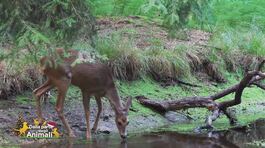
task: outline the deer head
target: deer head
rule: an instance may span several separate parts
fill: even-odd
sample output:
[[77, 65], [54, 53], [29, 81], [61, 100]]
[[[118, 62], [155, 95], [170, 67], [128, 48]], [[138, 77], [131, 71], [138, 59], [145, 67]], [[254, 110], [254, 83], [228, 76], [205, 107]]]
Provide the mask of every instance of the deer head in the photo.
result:
[[49, 57], [45, 56], [46, 57], [42, 57], [40, 60], [40, 67], [41, 73], [45, 73], [45, 70], [49, 67], [51, 67], [52, 63], [51, 64], [52, 61]]
[[70, 65], [78, 58], [79, 52], [79, 51], [71, 49], [70, 49], [66, 51], [62, 48], [56, 48], [54, 53], [52, 55], [48, 55], [41, 58], [40, 61], [40, 69], [43, 74], [45, 70], [53, 68], [53, 69], [55, 68], [56, 70], [57, 66], [64, 64], [62, 63]]
[[129, 122], [128, 118], [127, 118], [130, 106], [131, 106], [132, 100], [130, 97], [127, 101], [126, 105], [124, 105], [123, 109], [117, 111], [116, 114], [115, 121], [120, 135], [122, 139], [123, 137], [123, 139], [127, 137], [127, 133], [126, 128], [129, 123]]
[[52, 72], [58, 73], [58, 72], [62, 75], [60, 76], [65, 76], [70, 79], [72, 78], [71, 67], [68, 63], [68, 65], [63, 63], [61, 62], [63, 61], [60, 61], [56, 62], [56, 59], [52, 57], [46, 56], [45, 56], [40, 59], [40, 72], [43, 74], [54, 73]]

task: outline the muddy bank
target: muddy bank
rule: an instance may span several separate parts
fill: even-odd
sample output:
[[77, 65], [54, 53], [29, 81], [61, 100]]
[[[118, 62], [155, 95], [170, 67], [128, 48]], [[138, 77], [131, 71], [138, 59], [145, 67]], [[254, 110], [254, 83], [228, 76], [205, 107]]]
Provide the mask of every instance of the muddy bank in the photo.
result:
[[[24, 104], [17, 103], [16, 98], [14, 98], [7, 100], [1, 100], [0, 109], [0, 122], [1, 120], [0, 129], [0, 144], [9, 144], [7, 143], [17, 144], [25, 143], [35, 140], [24, 139], [24, 140], [15, 135], [14, 130], [15, 127], [20, 115], [22, 115], [23, 119], [29, 123], [33, 125], [33, 119], [36, 119], [35, 109], [34, 100], [29, 97], [28, 104]], [[75, 100], [71, 100], [67, 99], [65, 103], [64, 112], [66, 118], [74, 131], [75, 135], [80, 138], [85, 138], [86, 124], [82, 101], [79, 99]], [[168, 124], [168, 120], [159, 115], [154, 114], [153, 116], [146, 116], [139, 114], [139, 116], [130, 117], [131, 122], [128, 127], [128, 132], [138, 132], [142, 129], [150, 128]], [[117, 134], [117, 128], [114, 119], [114, 113], [107, 100], [108, 99], [104, 99], [103, 104], [104, 107], [100, 119], [97, 132], [92, 137], [108, 134]], [[58, 128], [61, 133], [63, 133], [62, 138], [67, 137], [63, 125], [58, 117], [56, 112], [54, 108], [55, 106], [51, 101], [46, 104], [42, 104], [43, 115], [46, 121], [52, 121], [56, 122]], [[91, 98], [91, 107], [90, 126], [92, 129], [94, 122], [97, 111], [97, 106], [95, 100]], [[130, 112], [136, 112], [138, 111], [132, 110]]]

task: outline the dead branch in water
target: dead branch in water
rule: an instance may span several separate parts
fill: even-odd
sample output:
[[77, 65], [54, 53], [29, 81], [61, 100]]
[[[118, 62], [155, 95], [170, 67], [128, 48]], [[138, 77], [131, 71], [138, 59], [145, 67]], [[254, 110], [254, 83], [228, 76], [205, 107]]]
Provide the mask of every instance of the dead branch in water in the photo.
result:
[[[138, 96], [136, 97], [139, 102], [145, 106], [153, 109], [159, 112], [160, 113], [164, 113], [168, 111], [171, 111], [183, 109], [200, 107], [202, 108], [206, 108], [212, 112], [212, 114], [207, 117], [206, 122], [206, 126], [202, 127], [203, 128], [212, 128], [212, 122], [216, 120], [220, 115], [222, 113], [227, 116], [230, 122], [230, 124], [234, 124], [236, 120], [231, 115], [227, 110], [227, 108], [240, 104], [242, 99], [241, 97], [243, 92], [245, 88], [252, 85], [257, 85], [258, 83], [257, 82], [261, 80], [265, 79], [265, 74], [260, 71], [265, 62], [263, 60], [257, 67], [255, 71], [251, 71], [247, 73], [239, 83], [213, 95], [207, 96], [202, 96], [186, 97], [178, 100], [164, 101], [155, 101], [147, 98], [143, 96]], [[235, 92], [235, 95], [234, 100], [231, 100], [222, 102], [218, 102], [214, 101], [217, 100], [221, 98]], [[258, 84], [258, 87], [262, 88], [262, 86]]]

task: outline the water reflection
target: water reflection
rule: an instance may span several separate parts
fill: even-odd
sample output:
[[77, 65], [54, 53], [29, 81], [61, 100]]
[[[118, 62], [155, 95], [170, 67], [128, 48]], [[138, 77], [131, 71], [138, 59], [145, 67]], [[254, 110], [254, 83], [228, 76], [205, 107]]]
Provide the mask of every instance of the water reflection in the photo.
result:
[[265, 120], [258, 120], [258, 121], [248, 126], [237, 128], [232, 129], [227, 131], [223, 131], [213, 132], [201, 134], [185, 134], [173, 132], [156, 133], [152, 133], [139, 135], [131, 135], [126, 141], [122, 141], [118, 136], [114, 137], [109, 135], [95, 138], [91, 141], [73, 139], [61, 140], [59, 141], [53, 140], [49, 142], [45, 142], [42, 144], [39, 142], [32, 144], [28, 145], [24, 145], [21, 147], [44, 148], [77, 148], [108, 148], [130, 148], [134, 147], [139, 148], [176, 148], [174, 147], [183, 148], [201, 148], [199, 147], [208, 148], [226, 148], [249, 147], [245, 144], [254, 140], [258, 140], [265, 139]]

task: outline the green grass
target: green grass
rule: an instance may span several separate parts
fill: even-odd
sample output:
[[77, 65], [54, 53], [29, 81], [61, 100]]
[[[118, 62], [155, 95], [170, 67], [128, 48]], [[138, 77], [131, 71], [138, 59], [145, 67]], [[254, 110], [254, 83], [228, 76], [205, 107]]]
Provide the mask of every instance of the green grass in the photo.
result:
[[29, 93], [25, 95], [20, 95], [16, 97], [16, 103], [23, 105], [35, 105], [35, 101], [33, 101], [28, 97], [29, 95]]
[[[186, 88], [178, 86], [170, 86], [165, 88], [160, 86], [159, 84], [152, 80], [148, 78], [143, 78], [143, 79], [131, 82], [117, 81], [116, 84], [118, 88], [121, 95], [124, 96], [133, 96], [143, 95], [150, 98], [155, 99], [161, 100], [168, 99], [178, 99], [184, 97], [197, 95], [198, 96], [207, 96], [223, 90], [238, 83], [241, 79], [243, 77], [232, 74], [229, 78], [228, 76], [228, 81], [226, 84], [222, 84], [217, 87], [213, 86], [206, 86], [201, 82], [196, 81], [192, 82], [204, 86], [201, 88]], [[242, 97], [243, 102], [250, 103], [253, 101], [256, 102], [264, 101], [264, 97], [263, 90], [259, 89], [254, 86], [249, 88], [249, 87], [245, 89], [243, 94]], [[222, 101], [228, 100], [234, 98], [234, 94], [231, 94], [219, 100]]]
[[[211, 22], [215, 21], [215, 26], [212, 28], [220, 28], [224, 29], [228, 27], [237, 28], [249, 28], [253, 23], [263, 28], [265, 27], [265, 20], [263, 16], [265, 15], [265, 9], [262, 7], [265, 5], [265, 1], [261, 0], [225, 0], [221, 1], [217, 0], [213, 0], [210, 5], [212, 10], [212, 17], [209, 18]], [[152, 18], [152, 13], [154, 15], [155, 11], [145, 14], [140, 11], [142, 6], [148, 2], [148, 0], [133, 0], [129, 1], [123, 0], [95, 0], [91, 1], [93, 8], [93, 11], [95, 16], [118, 16], [139, 15], [143, 15]], [[123, 8], [123, 11], [120, 10]]]
[[124, 0], [93, 0], [91, 1], [93, 8], [94, 6], [93, 13], [94, 15], [99, 16], [123, 16], [136, 15], [141, 14], [141, 9], [140, 11], [141, 6], [148, 0], [130, 0], [132, 1]]
[[221, 50], [227, 54], [235, 52], [238, 52], [244, 54], [250, 54], [256, 56], [265, 56], [265, 35], [261, 29], [263, 29], [256, 26], [253, 26], [247, 30], [243, 29], [237, 29], [229, 28], [224, 31], [219, 32], [215, 33], [211, 39], [210, 44], [212, 46], [220, 48]]
[[212, 4], [213, 14], [213, 18], [216, 23], [213, 27], [214, 34], [212, 40], [210, 44], [213, 46], [220, 48], [226, 53], [239, 52], [245, 54], [251, 54], [257, 56], [265, 56], [264, 31], [265, 25], [265, 20], [263, 16], [265, 15], [265, 10], [262, 5], [265, 5], [265, 1], [261, 0], [246, 0], [248, 1], [240, 0], [225, 0], [221, 1], [217, 0], [214, 0]]
[[166, 99], [176, 99], [182, 96], [186, 96], [192, 93], [187, 90], [177, 86], [172, 86], [165, 88], [161, 87], [159, 84], [152, 80], [148, 78], [144, 78], [143, 80], [139, 80], [135, 81], [129, 83], [120, 81], [117, 85], [122, 96], [134, 96], [143, 95], [150, 98], [155, 99], [161, 100]]
[[265, 10], [263, 6], [265, 5], [265, 1], [261, 0], [224, 0], [220, 1], [218, 0], [214, 0], [213, 5], [214, 15], [214, 19], [215, 17], [217, 27], [220, 27], [225, 29], [226, 27], [239, 28], [249, 28], [254, 24], [259, 26], [264, 29], [265, 25], [265, 21], [264, 17], [265, 13]]
[[[178, 76], [179, 77], [185, 77], [185, 79], [190, 79], [192, 78], [188, 61], [186, 57], [186, 52], [191, 51], [192, 53], [192, 47], [190, 50], [188, 46], [182, 45], [177, 46], [171, 50], [165, 50], [161, 39], [148, 38], [147, 41], [151, 46], [141, 49], [135, 46], [135, 40], [137, 40], [137, 33], [140, 33], [139, 30], [133, 29], [122, 29], [109, 34], [111, 35], [101, 37], [97, 41], [96, 51], [100, 54], [103, 61], [109, 60], [115, 77], [124, 80], [129, 80], [130, 75], [134, 75], [135, 78], [133, 80], [141, 77], [150, 76], [154, 79], [158, 81], [165, 78]], [[152, 32], [148, 32], [147, 35], [152, 34]], [[142, 42], [145, 44], [147, 42]], [[126, 36], [123, 35], [126, 34]], [[129, 70], [132, 69], [132, 71]]]
[[[118, 31], [120, 32], [115, 32], [113, 33], [109, 36], [107, 36], [97, 39], [96, 44], [96, 49], [100, 55], [104, 56], [105, 57], [110, 60], [114, 60], [119, 58], [122, 54], [128, 54], [134, 52], [134, 50], [136, 50], [133, 46], [133, 40], [125, 39], [122, 38], [121, 34], [125, 32], [123, 31]], [[132, 34], [134, 33], [130, 30], [128, 30], [129, 32], [127, 33]]]

